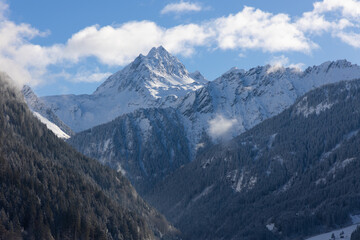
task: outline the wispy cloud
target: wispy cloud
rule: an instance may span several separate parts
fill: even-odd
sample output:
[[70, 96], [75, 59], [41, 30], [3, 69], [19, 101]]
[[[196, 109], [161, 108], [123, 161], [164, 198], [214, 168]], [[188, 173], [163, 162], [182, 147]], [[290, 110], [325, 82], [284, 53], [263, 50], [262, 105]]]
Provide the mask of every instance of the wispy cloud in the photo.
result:
[[4, 2], [0, 1], [0, 20], [4, 19], [5, 17], [5, 16], [9, 10], [9, 5]]
[[167, 5], [161, 10], [161, 14], [175, 13], [177, 14], [181, 13], [194, 12], [198, 12], [204, 9], [202, 7], [201, 5], [197, 3], [194, 3], [181, 1], [177, 3], [172, 3]]
[[100, 82], [104, 80], [109, 77], [112, 73], [108, 72], [100, 72], [99, 68], [96, 69], [92, 71], [90, 71], [85, 69], [81, 69], [74, 74], [70, 74], [70, 73], [63, 71], [59, 73], [49, 76], [50, 78], [55, 79], [65, 79], [69, 81], [77, 83], [78, 82], [86, 82], [91, 83], [96, 82]]
[[356, 48], [360, 48], [360, 35], [359, 33], [351, 32], [343, 32], [341, 31], [335, 34], [335, 35], [341, 39], [344, 42], [351, 46]]
[[306, 33], [310, 33], [318, 35], [325, 33], [330, 33], [332, 37], [338, 38], [345, 43], [356, 48], [360, 48], [359, 39], [360, 41], [360, 1], [354, 0], [344, 0], [340, 1], [336, 0], [324, 0], [313, 3], [313, 10], [308, 12], [303, 13], [302, 17], [295, 22], [295, 26], [306, 34]]

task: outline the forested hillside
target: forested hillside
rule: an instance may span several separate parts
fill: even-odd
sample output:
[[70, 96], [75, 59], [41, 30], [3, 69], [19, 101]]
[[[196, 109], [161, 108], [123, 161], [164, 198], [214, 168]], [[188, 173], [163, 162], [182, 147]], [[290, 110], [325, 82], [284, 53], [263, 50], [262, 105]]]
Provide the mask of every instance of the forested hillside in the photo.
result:
[[21, 96], [14, 88], [9, 85], [7, 76], [3, 73], [0, 78], [0, 210], [0, 239], [145, 239], [170, 238], [175, 231], [166, 221], [163, 217], [141, 199], [127, 180], [120, 174], [94, 160], [81, 155], [59, 139], [32, 115]]
[[178, 168], [190, 161], [190, 147], [180, 118], [175, 109], [169, 108], [152, 108], [148, 109], [139, 109], [132, 113], [126, 114], [119, 117], [108, 123], [100, 125], [79, 133], [72, 137], [67, 141], [75, 148], [87, 156], [97, 159], [102, 163], [122, 172], [129, 179], [140, 194], [147, 192], [152, 189], [153, 185]]

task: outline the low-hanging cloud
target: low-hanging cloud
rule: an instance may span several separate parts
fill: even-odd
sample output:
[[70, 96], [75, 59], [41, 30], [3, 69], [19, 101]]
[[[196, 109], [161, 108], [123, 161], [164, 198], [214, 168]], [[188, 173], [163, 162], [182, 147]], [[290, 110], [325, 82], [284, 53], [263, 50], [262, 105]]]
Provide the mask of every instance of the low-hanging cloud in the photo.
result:
[[223, 115], [220, 114], [216, 116], [216, 117], [209, 121], [209, 128], [208, 132], [210, 136], [211, 136], [213, 140], [222, 139], [230, 139], [231, 137], [231, 131], [233, 128], [238, 122], [236, 119], [228, 119], [223, 116]]
[[[9, 6], [0, 0], [0, 70], [5, 71], [20, 83], [30, 83], [35, 84], [44, 82], [51, 74], [48, 66], [55, 65], [73, 66], [80, 63], [89, 57], [93, 57], [103, 64], [110, 66], [124, 66], [134, 59], [139, 53], [146, 54], [152, 47], [162, 45], [171, 53], [186, 56], [190, 56], [195, 53], [198, 47], [204, 47], [210, 49], [237, 50], [257, 50], [274, 53], [282, 52], [300, 52], [310, 53], [319, 46], [311, 37], [327, 33], [334, 37], [355, 48], [360, 48], [360, 2], [355, 0], [325, 0], [314, 3], [313, 10], [302, 14], [302, 16], [295, 18], [283, 13], [275, 14], [246, 6], [238, 13], [198, 23], [191, 23], [165, 28], [152, 21], [137, 21], [127, 22], [120, 25], [98, 26], [99, 25], [89, 26], [73, 34], [65, 43], [57, 43], [50, 46], [43, 46], [31, 43], [32, 39], [36, 37], [46, 37], [50, 32], [42, 32], [28, 24], [17, 24], [8, 19], [5, 13], [9, 10]], [[97, 81], [109, 73], [91, 72], [85, 71], [89, 77], [70, 76], [65, 80], [72, 81]], [[181, 2], [183, 7], [187, 3], [193, 6], [190, 2]]]
[[302, 63], [290, 64], [290, 60], [286, 56], [282, 55], [278, 56], [274, 56], [269, 62], [270, 67], [267, 70], [267, 74], [269, 74], [275, 72], [284, 70], [286, 68], [290, 68], [294, 70], [292, 71], [302, 71], [302, 69], [304, 66], [304, 64]]

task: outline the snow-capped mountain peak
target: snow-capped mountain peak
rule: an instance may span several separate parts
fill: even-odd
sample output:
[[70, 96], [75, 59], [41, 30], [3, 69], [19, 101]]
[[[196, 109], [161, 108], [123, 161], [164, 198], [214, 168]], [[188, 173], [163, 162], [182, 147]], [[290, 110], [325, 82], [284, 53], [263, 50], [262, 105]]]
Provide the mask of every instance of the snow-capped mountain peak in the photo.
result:
[[96, 90], [94, 94], [114, 94], [114, 89], [119, 92], [126, 90], [136, 90], [150, 93], [150, 95], [156, 99], [172, 95], [177, 97], [184, 96], [189, 91], [195, 90], [203, 86], [207, 82], [204, 78], [194, 79], [179, 60], [168, 52], [161, 45], [160, 47], [151, 49], [147, 56], [141, 54], [131, 63], [123, 69], [111, 76]]
[[208, 81], [199, 73], [194, 75], [189, 73], [185, 67], [176, 57], [172, 55], [161, 46], [156, 48], [151, 49], [149, 53], [145, 56], [141, 54], [131, 63], [119, 71], [112, 75], [102, 84], [97, 89], [93, 94], [89, 95], [50, 96], [43, 99], [63, 121], [76, 131], [80, 131], [112, 120], [122, 114], [129, 113], [141, 108], [162, 107], [172, 106], [178, 98], [185, 96], [188, 93], [203, 87]]
[[176, 75], [180, 77], [189, 74], [185, 67], [177, 58], [173, 56], [165, 49], [161, 46], [157, 48], [152, 48], [146, 57], [144, 57], [144, 61], [147, 66], [153, 70], [162, 71]]
[[152, 48], [149, 53], [145, 56], [141, 54], [130, 64], [125, 69], [130, 72], [139, 71], [137, 72], [147, 71], [145, 70], [151, 71], [162, 72], [180, 77], [185, 76], [189, 74], [185, 67], [176, 57], [171, 55], [167, 50], [161, 46], [157, 48]]

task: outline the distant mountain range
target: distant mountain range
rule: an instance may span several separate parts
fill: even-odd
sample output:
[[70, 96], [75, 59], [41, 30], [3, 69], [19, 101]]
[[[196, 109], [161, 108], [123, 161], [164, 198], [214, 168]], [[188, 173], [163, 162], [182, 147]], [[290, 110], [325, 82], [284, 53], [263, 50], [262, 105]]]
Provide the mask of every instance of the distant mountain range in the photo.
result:
[[[190, 74], [179, 60], [166, 51], [162, 46], [151, 50], [147, 56], [140, 55], [131, 63], [123, 69], [111, 76], [90, 95], [64, 95], [43, 97], [35, 100], [29, 88], [24, 89], [25, 96], [31, 109], [58, 125], [66, 134], [73, 135], [69, 128], [65, 129], [64, 124], [70, 127], [72, 131], [79, 132], [110, 121], [123, 114], [132, 113], [138, 109], [172, 107], [178, 112], [190, 143], [192, 154], [205, 145], [208, 138], [213, 142], [234, 137], [247, 130], [264, 120], [279, 113], [291, 105], [296, 99], [312, 89], [330, 83], [357, 78], [360, 74], [360, 67], [345, 60], [324, 63], [318, 66], [309, 67], [303, 71], [293, 68], [275, 68], [269, 65], [253, 68], [247, 71], [233, 68], [215, 80], [209, 82], [198, 72]], [[36, 109], [45, 109], [53, 115], [49, 119], [50, 115]], [[55, 114], [63, 124], [53, 120]], [[216, 131], [219, 124], [224, 128], [220, 131]]]
[[[346, 224], [350, 214], [357, 214], [357, 184], [350, 185], [357, 173], [356, 151], [349, 155], [345, 149], [354, 147], [349, 141], [357, 137], [357, 118], [356, 103], [359, 81], [342, 82], [360, 78], [360, 67], [345, 60], [326, 62], [318, 66], [309, 67], [303, 71], [292, 68], [276, 68], [269, 65], [256, 67], [247, 71], [233, 68], [213, 81], [207, 81], [199, 72], [189, 73], [181, 62], [161, 47], [151, 49], [147, 56], [141, 55], [122, 70], [111, 76], [91, 95], [67, 95], [36, 98], [30, 94], [24, 94], [31, 109], [48, 119], [55, 115], [62, 130], [72, 136], [68, 142], [79, 151], [121, 172], [132, 182], [139, 193], [153, 204], [181, 229], [186, 239], [291, 239], [301, 237]], [[329, 181], [327, 173], [339, 170], [339, 174]], [[354, 167], [354, 173], [346, 173], [348, 165]], [[336, 150], [349, 157], [337, 158]], [[348, 187], [342, 193], [339, 186], [346, 183]], [[77, 133], [66, 132], [67, 126]], [[37, 109], [45, 109], [48, 115]], [[337, 116], [334, 109], [343, 115]], [[345, 207], [335, 208], [344, 203]]]
[[152, 192], [148, 192], [144, 197], [182, 231], [185, 239], [299, 239], [350, 224], [352, 215], [360, 214], [360, 183], [359, 179], [360, 171], [360, 80], [352, 80], [328, 85], [312, 91], [297, 100], [292, 106], [276, 116], [266, 120], [232, 140], [214, 146], [201, 154], [192, 162], [177, 170], [155, 186]]
[[256, 67], [246, 71], [233, 68], [215, 80], [210, 82], [203, 88], [188, 94], [183, 98], [179, 99], [176, 105], [184, 119], [184, 125], [187, 130], [189, 140], [195, 150], [197, 146], [203, 146], [207, 143], [201, 139], [205, 133], [215, 141], [234, 137], [247, 130], [266, 119], [278, 114], [293, 104], [298, 97], [315, 88], [326, 84], [338, 82], [342, 80], [351, 80], [360, 77], [360, 67], [345, 60], [341, 60], [333, 62], [326, 62], [318, 66], [310, 67], [303, 71], [292, 68], [281, 68], [275, 69], [271, 66]]
[[[303, 71], [291, 68], [285, 68], [273, 69], [270, 65], [254, 68], [246, 71], [233, 68], [215, 80], [205, 84], [203, 78], [200, 74], [192, 79], [202, 79], [196, 86], [205, 85], [194, 92], [187, 89], [188, 93], [183, 96], [179, 95], [172, 101], [162, 104], [148, 105], [147, 110], [141, 109], [125, 114], [111, 122], [77, 134], [70, 139], [69, 143], [81, 152], [96, 159], [118, 170], [122, 170], [140, 192], [149, 190], [153, 184], [184, 164], [191, 162], [198, 153], [217, 142], [230, 139], [240, 134], [266, 119], [278, 114], [293, 104], [297, 98], [314, 88], [330, 83], [353, 79], [360, 75], [360, 67], [343, 60], [332, 62], [327, 62], [318, 66], [310, 67]], [[183, 76], [185, 83], [189, 75], [183, 65], [162, 48], [155, 48], [145, 57], [141, 56], [123, 70], [111, 77], [102, 84], [94, 94], [105, 95], [107, 100], [111, 96], [116, 98], [117, 94], [128, 94], [128, 87], [118, 87], [131, 85], [133, 89], [140, 89], [153, 80], [151, 76], [161, 72], [167, 76]], [[133, 81], [123, 73], [136, 68], [130, 76], [139, 75], [144, 76], [142, 67], [130, 67], [145, 65], [147, 74], [150, 68], [154, 73], [141, 78], [141, 83], [137, 77]], [[52, 97], [44, 97], [44, 101]], [[96, 106], [90, 111], [96, 111]], [[103, 116], [100, 112], [96, 116]], [[56, 107], [51, 110], [56, 112]]]

